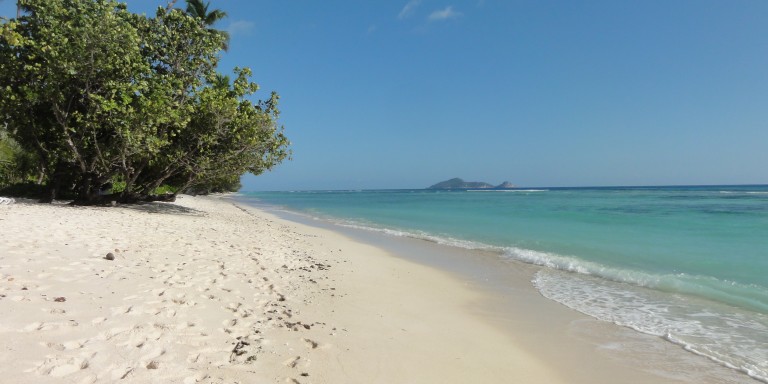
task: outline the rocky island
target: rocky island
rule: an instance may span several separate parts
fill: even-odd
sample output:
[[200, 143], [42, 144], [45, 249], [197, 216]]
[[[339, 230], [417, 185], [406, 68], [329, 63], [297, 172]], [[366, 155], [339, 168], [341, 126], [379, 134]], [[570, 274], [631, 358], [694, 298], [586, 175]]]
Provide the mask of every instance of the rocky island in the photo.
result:
[[455, 178], [432, 185], [426, 189], [454, 190], [452, 189], [511, 189], [516, 187], [512, 184], [510, 182], [506, 181], [501, 184], [497, 186], [484, 182], [467, 182], [460, 178]]

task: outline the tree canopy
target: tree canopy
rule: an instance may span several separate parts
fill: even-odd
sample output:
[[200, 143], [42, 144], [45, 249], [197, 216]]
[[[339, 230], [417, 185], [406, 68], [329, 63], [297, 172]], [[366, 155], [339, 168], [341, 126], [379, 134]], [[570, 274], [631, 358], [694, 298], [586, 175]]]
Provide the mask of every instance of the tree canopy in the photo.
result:
[[[236, 68], [231, 82], [227, 75], [217, 72], [217, 64], [227, 36], [209, 28], [206, 16], [224, 17], [220, 10], [209, 12], [207, 3], [200, 14], [173, 8], [158, 8], [154, 17], [134, 14], [116, 0], [18, 0], [24, 12], [17, 19], [1, 20], [0, 51], [0, 123], [7, 123], [7, 135], [37, 159], [37, 170], [51, 200], [62, 192], [69, 192], [81, 203], [101, 200], [102, 186], [108, 183], [121, 186], [122, 191], [111, 198], [124, 202], [146, 199], [161, 185], [168, 185], [177, 191], [189, 189], [204, 190], [231, 184], [245, 172], [259, 174], [272, 168], [289, 156], [288, 141], [278, 123], [278, 95], [273, 92], [267, 100], [250, 101], [258, 86], [250, 81], [251, 71], [247, 68]], [[189, 0], [188, 7], [201, 2]]]
[[[218, 9], [210, 10], [209, 12], [210, 2], [205, 2], [202, 0], [187, 0], [187, 5], [186, 10], [187, 14], [196, 18], [205, 26], [212, 26], [219, 21], [227, 16], [226, 12]], [[223, 38], [223, 42], [222, 47], [224, 50], [228, 50], [230, 36], [228, 32], [214, 29], [212, 28], [208, 28], [209, 31], [220, 34]]]

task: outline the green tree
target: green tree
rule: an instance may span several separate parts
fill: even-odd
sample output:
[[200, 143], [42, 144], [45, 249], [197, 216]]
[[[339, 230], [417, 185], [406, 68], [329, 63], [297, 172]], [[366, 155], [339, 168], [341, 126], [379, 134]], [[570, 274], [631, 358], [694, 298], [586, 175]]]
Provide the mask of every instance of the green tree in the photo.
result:
[[226, 76], [216, 71], [224, 36], [209, 29], [197, 18], [177, 9], [159, 7], [154, 18], [129, 13], [124, 5], [112, 0], [19, 0], [26, 12], [16, 20], [4, 20], [0, 45], [0, 121], [5, 121], [13, 138], [26, 150], [35, 152], [52, 200], [60, 190], [72, 190], [77, 196], [77, 201], [87, 203], [99, 201], [100, 186], [109, 181], [121, 181], [125, 186], [118, 198], [124, 202], [145, 199], [160, 185], [172, 183], [176, 190], [233, 179], [245, 172], [260, 173], [279, 163], [289, 155], [287, 140], [278, 124], [277, 95], [255, 103], [248, 101], [258, 87], [249, 81], [249, 69], [236, 70], [236, 80], [230, 84]]
[[4, 126], [0, 126], [0, 188], [19, 183], [25, 182], [34, 173], [35, 160], [28, 152], [24, 151], [18, 143], [10, 137]]
[[9, 22], [6, 18], [0, 17], [0, 21], [2, 24], [0, 27], [0, 37], [14, 44], [19, 44], [21, 41], [21, 37], [18, 33], [14, 31], [15, 26], [16, 22]]
[[20, 0], [19, 4], [25, 11], [13, 30], [25, 39], [20, 45], [6, 40], [0, 46], [2, 73], [1, 79], [7, 95], [0, 103], [12, 132], [21, 145], [36, 152], [47, 175], [52, 181], [52, 198], [63, 182], [74, 188], [83, 199], [90, 200], [95, 194], [99, 185], [109, 179], [118, 138], [113, 133], [122, 129], [137, 117], [130, 104], [146, 89], [141, 83], [133, 80], [149, 73], [149, 68], [142, 59], [137, 31], [133, 26], [136, 16], [126, 11], [125, 6], [112, 1], [81, 1], [59, 0], [40, 1]]
[[[210, 2], [205, 2], [202, 0], [187, 0], [186, 12], [193, 17], [199, 19], [204, 26], [211, 27], [219, 21], [227, 17], [227, 13], [219, 9], [209, 10]], [[228, 50], [230, 38], [230, 34], [226, 31], [213, 29], [214, 28], [207, 28], [210, 32], [218, 34], [222, 36], [224, 40], [222, 47], [225, 51]]]
[[202, 90], [199, 95], [199, 103], [190, 121], [188, 134], [180, 138], [177, 149], [191, 155], [179, 156], [183, 161], [185, 171], [181, 173], [185, 178], [182, 188], [186, 188], [200, 184], [204, 184], [211, 180], [231, 180], [231, 175], [240, 175], [245, 171], [258, 175], [278, 164], [289, 155], [287, 149], [288, 141], [283, 132], [283, 128], [276, 126], [279, 115], [278, 102], [279, 96], [273, 92], [270, 99], [254, 104], [246, 98], [258, 91], [258, 86], [248, 80], [251, 74], [248, 68], [235, 68], [236, 77], [231, 87], [224, 87], [220, 83]]

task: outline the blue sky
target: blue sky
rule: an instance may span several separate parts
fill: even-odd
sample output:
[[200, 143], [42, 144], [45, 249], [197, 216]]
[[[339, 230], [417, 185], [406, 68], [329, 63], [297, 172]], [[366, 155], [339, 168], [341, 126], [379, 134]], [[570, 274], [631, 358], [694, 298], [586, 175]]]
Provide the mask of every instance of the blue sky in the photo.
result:
[[[595, 1], [429, 0], [418, 1], [214, 0], [212, 6], [230, 13], [217, 27], [232, 32], [231, 49], [222, 56], [222, 69], [249, 65], [266, 98], [273, 89], [281, 95], [281, 122], [293, 144], [294, 159], [261, 176], [243, 178], [244, 190], [419, 188], [453, 177], [496, 183], [507, 180], [522, 186], [562, 186], [768, 183], [768, 2], [761, 0], [718, 1], [696, 0]], [[162, 0], [128, 0], [130, 10], [150, 13]], [[0, 15], [14, 15], [14, 1], [0, 0]]]

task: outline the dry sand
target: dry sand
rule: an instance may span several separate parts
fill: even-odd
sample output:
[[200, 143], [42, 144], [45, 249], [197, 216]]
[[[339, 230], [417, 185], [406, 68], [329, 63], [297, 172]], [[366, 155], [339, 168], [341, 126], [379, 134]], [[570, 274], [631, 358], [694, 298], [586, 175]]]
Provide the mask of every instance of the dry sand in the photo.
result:
[[[175, 204], [159, 203], [123, 208], [78, 207], [17, 203], [0, 206], [0, 362], [0, 382], [15, 383], [384, 383], [689, 383], [691, 378], [671, 377], [600, 352], [600, 343], [573, 332], [573, 326], [590, 320], [536, 295], [527, 282], [532, 271], [518, 270], [519, 292], [491, 292], [464, 278], [406, 259], [330, 230], [289, 222], [259, 210], [237, 206], [227, 199], [182, 196]], [[601, 332], [619, 332], [616, 327], [590, 326]]]

